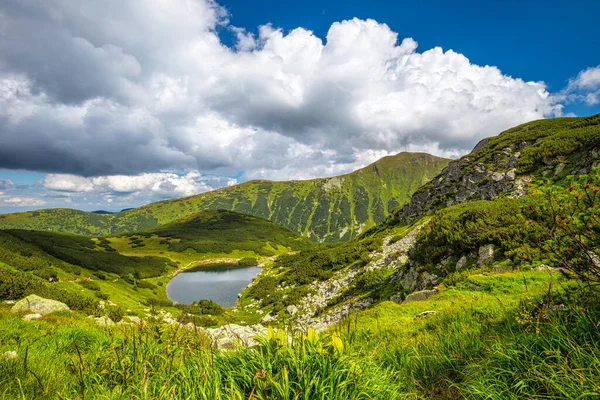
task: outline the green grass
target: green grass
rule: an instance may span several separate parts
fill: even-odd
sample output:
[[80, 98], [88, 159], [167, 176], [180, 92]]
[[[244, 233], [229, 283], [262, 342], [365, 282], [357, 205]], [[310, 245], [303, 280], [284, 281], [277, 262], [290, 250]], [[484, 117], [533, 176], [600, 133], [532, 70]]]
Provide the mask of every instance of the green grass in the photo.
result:
[[[582, 290], [556, 273], [526, 271], [496, 275], [472, 273], [459, 285], [443, 289], [439, 294], [424, 301], [404, 304], [385, 302], [353, 316], [328, 333], [287, 336], [273, 332], [256, 347], [234, 351], [216, 351], [203, 332], [151, 324], [141, 327], [99, 327], [86, 318], [70, 312], [59, 313], [34, 322], [24, 322], [0, 305], [0, 352], [17, 351], [17, 360], [0, 359], [0, 398], [29, 398], [44, 399], [67, 398], [121, 399], [166, 398], [197, 399], [381, 399], [430, 398], [443, 399], [466, 398], [586, 398], [600, 395], [600, 348], [598, 294], [576, 292]], [[438, 314], [422, 319], [415, 319], [415, 314], [434, 309]]]

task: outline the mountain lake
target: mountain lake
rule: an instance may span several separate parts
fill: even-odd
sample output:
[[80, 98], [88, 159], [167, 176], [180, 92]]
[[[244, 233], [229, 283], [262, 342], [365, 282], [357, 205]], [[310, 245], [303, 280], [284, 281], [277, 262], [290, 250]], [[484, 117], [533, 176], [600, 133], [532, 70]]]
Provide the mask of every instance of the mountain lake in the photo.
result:
[[208, 299], [213, 301], [223, 307], [231, 307], [235, 305], [239, 294], [259, 273], [261, 269], [255, 266], [245, 267], [212, 267], [198, 268], [180, 273], [170, 280], [166, 288], [167, 297], [172, 301], [179, 304], [187, 304], [204, 299]]

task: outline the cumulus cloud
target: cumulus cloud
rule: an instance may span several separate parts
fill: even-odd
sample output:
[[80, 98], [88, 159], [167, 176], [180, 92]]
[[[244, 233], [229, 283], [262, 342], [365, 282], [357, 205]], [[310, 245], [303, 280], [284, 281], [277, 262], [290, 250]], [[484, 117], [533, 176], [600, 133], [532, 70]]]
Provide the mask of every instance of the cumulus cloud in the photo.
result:
[[574, 78], [570, 80], [567, 88], [560, 93], [563, 100], [570, 102], [582, 102], [591, 106], [600, 104], [600, 65], [588, 68], [582, 71]]
[[[115, 190], [169, 191], [177, 195], [205, 189], [197, 181], [155, 176], [156, 171], [201, 171], [205, 174], [240, 175], [244, 178], [303, 178], [347, 172], [381, 156], [405, 150], [421, 150], [447, 156], [461, 155], [482, 138], [524, 121], [560, 114], [560, 107], [542, 82], [526, 82], [503, 74], [497, 67], [473, 65], [465, 55], [435, 47], [419, 53], [415, 39], [401, 38], [386, 25], [372, 20], [353, 19], [332, 24], [324, 40], [303, 27], [286, 32], [270, 25], [259, 27], [257, 34], [229, 25], [225, 10], [212, 0], [178, 2], [125, 0], [79, 1], [75, 4], [67, 0], [5, 0], [0, 9], [0, 167], [50, 172], [46, 184], [55, 190], [90, 191]], [[231, 29], [238, 40], [233, 49], [222, 44], [216, 30], [221, 26]], [[596, 72], [585, 72], [580, 79], [582, 86], [594, 82]]]
[[167, 197], [180, 196], [189, 196], [224, 186], [230, 186], [237, 183], [236, 179], [217, 177], [208, 177], [201, 174], [197, 171], [191, 171], [184, 175], [180, 175], [173, 173], [148, 173], [132, 176], [118, 175], [94, 177], [85, 177], [69, 174], [48, 174], [42, 182], [43, 186], [49, 190], [61, 192], [86, 193], [113, 195], [125, 195], [132, 194], [146, 196], [163, 196]]
[[43, 199], [34, 197], [20, 196], [11, 196], [5, 193], [0, 192], [0, 206], [15, 207], [40, 207], [45, 205], [48, 203]]

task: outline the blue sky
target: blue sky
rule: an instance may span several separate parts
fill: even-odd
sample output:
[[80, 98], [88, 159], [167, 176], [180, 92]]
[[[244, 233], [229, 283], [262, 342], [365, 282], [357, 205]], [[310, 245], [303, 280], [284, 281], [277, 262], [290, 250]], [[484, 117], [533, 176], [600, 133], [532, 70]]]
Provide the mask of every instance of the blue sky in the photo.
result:
[[425, 151], [448, 157], [461, 156], [482, 138], [531, 119], [561, 115], [590, 115], [600, 112], [600, 36], [597, 31], [598, 1], [435, 0], [350, 2], [309, 0], [302, 2], [224, 0], [216, 3], [205, 0], [175, 1], [165, 4], [133, 0], [81, 1], [74, 6], [62, 0], [34, 3], [6, 0], [0, 6], [11, 36], [0, 37], [0, 84], [6, 89], [0, 99], [0, 213], [59, 206], [89, 210], [126, 208], [169, 197], [185, 196], [251, 179], [301, 179], [345, 173], [397, 151]]
[[[309, 0], [299, 2], [284, 2], [276, 0], [260, 0], [251, 2], [236, 0], [229, 0], [220, 2], [231, 11], [231, 24], [254, 29], [269, 20], [273, 25], [289, 30], [301, 26], [314, 31], [317, 36], [324, 37], [333, 22], [356, 17], [363, 19], [371, 18], [386, 24], [401, 37], [412, 37], [418, 42], [420, 48], [427, 49], [437, 46], [462, 53], [478, 65], [496, 65], [506, 74], [526, 80], [545, 81], [551, 91], [561, 90], [567, 83], [568, 79], [574, 77], [583, 69], [600, 64], [600, 35], [598, 31], [598, 17], [600, 13], [600, 1], [588, 0], [563, 1], [559, 0], [478, 0], [352, 1]], [[600, 106], [575, 108], [579, 112], [592, 114], [600, 112]]]

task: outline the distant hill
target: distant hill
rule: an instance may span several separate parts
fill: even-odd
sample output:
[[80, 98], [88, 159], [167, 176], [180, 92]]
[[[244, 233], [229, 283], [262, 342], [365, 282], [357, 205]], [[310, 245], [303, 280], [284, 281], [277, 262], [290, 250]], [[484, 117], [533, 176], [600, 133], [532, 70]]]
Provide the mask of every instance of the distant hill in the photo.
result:
[[340, 241], [349, 240], [369, 228], [384, 221], [394, 208], [407, 202], [414, 191], [440, 172], [450, 160], [422, 153], [402, 153], [386, 157], [366, 167], [346, 175], [336, 177], [299, 181], [252, 181], [186, 198], [163, 201], [113, 214], [99, 214], [67, 209], [49, 209], [30, 212], [0, 215], [0, 228], [11, 228], [66, 232], [87, 235], [108, 235], [156, 227], [204, 210], [229, 210], [265, 218], [299, 233], [315, 241]]

